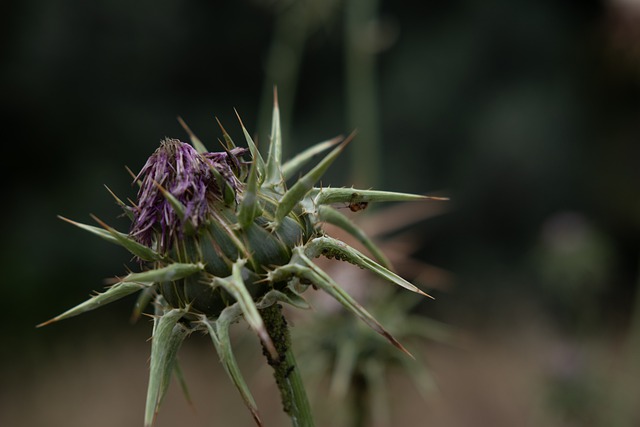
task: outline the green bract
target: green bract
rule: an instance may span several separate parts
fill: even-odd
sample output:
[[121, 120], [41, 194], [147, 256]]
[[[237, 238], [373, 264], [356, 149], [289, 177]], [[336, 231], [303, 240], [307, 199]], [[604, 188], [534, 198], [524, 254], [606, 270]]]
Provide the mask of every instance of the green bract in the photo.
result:
[[[224, 152], [208, 152], [200, 140], [184, 125], [191, 139], [191, 146], [176, 140], [164, 140], [135, 179], [140, 185], [137, 202], [129, 206], [113, 195], [133, 223], [130, 233], [119, 232], [96, 219], [102, 228], [65, 220], [106, 240], [124, 247], [146, 266], [142, 271], [123, 276], [105, 291], [43, 324], [47, 324], [83, 313], [141, 290], [135, 312], [137, 317], [150, 301], [155, 308], [145, 426], [151, 425], [176, 366], [176, 355], [183, 340], [193, 331], [202, 331], [210, 335], [226, 371], [237, 388], [257, 423], [261, 425], [256, 404], [239, 370], [230, 345], [228, 327], [243, 317], [274, 360], [279, 356], [259, 311], [280, 302], [303, 308], [309, 306], [301, 295], [311, 286], [326, 292], [397, 347], [408, 353], [372, 316], [311, 260], [321, 255], [355, 264], [399, 286], [417, 293], [426, 294], [388, 269], [387, 260], [366, 235], [333, 205], [351, 206], [354, 211], [376, 201], [411, 201], [431, 199], [427, 196], [350, 188], [321, 188], [316, 186], [322, 175], [348, 144], [351, 138], [326, 141], [304, 151], [285, 163], [281, 161], [282, 147], [278, 105], [275, 101], [269, 150], [264, 159], [243, 124], [242, 129], [248, 149], [237, 147], [223, 127]], [[356, 237], [371, 254], [373, 258], [323, 233], [321, 226], [325, 222], [339, 226]], [[329, 148], [334, 148], [308, 172], [286, 185], [313, 156]]]

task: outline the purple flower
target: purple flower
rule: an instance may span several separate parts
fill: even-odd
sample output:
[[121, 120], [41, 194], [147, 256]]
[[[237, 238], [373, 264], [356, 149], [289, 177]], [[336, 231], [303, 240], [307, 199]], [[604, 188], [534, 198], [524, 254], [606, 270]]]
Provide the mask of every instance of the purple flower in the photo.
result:
[[[200, 154], [190, 145], [175, 139], [165, 139], [147, 161], [135, 179], [141, 181], [137, 204], [134, 210], [134, 219], [130, 234], [136, 241], [151, 247], [155, 240], [158, 246], [157, 250], [161, 252], [167, 251], [172, 245], [174, 238], [182, 236], [185, 224], [189, 223], [196, 228], [205, 223], [210, 212], [215, 208], [215, 204], [223, 199], [224, 189], [220, 189], [213, 170], [214, 168], [237, 194], [241, 184], [232, 170], [240, 165], [239, 157], [247, 150], [242, 148], [235, 148], [227, 152], [211, 152]], [[163, 194], [161, 188], [167, 191], [185, 207], [182, 220], [171, 204]]]

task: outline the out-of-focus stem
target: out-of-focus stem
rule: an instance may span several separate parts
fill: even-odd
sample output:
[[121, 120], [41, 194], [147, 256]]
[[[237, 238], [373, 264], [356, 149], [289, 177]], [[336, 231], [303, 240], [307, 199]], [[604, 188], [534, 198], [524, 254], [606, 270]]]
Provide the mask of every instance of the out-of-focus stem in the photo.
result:
[[356, 186], [365, 187], [376, 186], [381, 179], [380, 173], [381, 145], [378, 103], [376, 66], [376, 55], [372, 40], [366, 38], [371, 32], [370, 26], [376, 22], [379, 4], [379, 0], [350, 0], [344, 3], [345, 19], [345, 36], [346, 110], [348, 126], [358, 130], [358, 143], [351, 148], [351, 164], [349, 169], [352, 175], [352, 180]]
[[277, 85], [281, 118], [283, 139], [289, 140], [291, 117], [296, 93], [300, 67], [308, 34], [309, 13], [304, 1], [295, 1], [287, 9], [278, 13], [275, 23], [273, 38], [268, 51], [265, 67], [265, 83], [263, 87], [262, 103], [260, 108], [258, 120], [259, 126], [258, 135], [269, 135], [271, 122], [270, 117], [273, 104], [273, 86]]

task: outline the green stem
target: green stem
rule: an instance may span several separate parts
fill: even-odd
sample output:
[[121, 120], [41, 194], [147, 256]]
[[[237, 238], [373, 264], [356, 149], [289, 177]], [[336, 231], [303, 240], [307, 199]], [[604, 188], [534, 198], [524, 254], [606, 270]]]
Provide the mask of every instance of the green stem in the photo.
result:
[[293, 427], [313, 427], [314, 423], [303, 382], [291, 347], [291, 339], [287, 323], [282, 313], [282, 306], [275, 304], [259, 311], [278, 353], [278, 359], [273, 359], [268, 351], [263, 348], [263, 352], [269, 364], [274, 370], [274, 376], [281, 395], [283, 409], [291, 418]]

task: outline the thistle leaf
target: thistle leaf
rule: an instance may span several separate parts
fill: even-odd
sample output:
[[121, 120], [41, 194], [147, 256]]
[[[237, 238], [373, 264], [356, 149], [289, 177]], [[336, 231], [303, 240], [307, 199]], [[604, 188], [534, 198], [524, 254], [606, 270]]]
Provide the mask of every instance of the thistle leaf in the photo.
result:
[[134, 214], [132, 208], [124, 203], [121, 199], [117, 197], [115, 193], [106, 185], [104, 186], [107, 190], [115, 200], [116, 202], [121, 208], [128, 218], [132, 221], [134, 220]]
[[253, 161], [257, 163], [258, 174], [261, 179], [264, 179], [265, 169], [265, 164], [263, 159], [257, 147], [244, 125], [237, 111], [236, 110], [236, 114], [240, 122], [243, 133], [251, 154]]
[[270, 272], [270, 278], [278, 281], [287, 279], [293, 276], [310, 281], [317, 287], [325, 291], [348, 310], [359, 318], [375, 331], [384, 337], [393, 345], [408, 355], [413, 358], [410, 352], [401, 344], [365, 309], [356, 301], [329, 276], [321, 269], [317, 266], [302, 252], [302, 248], [295, 248], [295, 257], [291, 263], [277, 268]]
[[130, 273], [121, 281], [128, 282], [147, 282], [154, 283], [167, 281], [178, 280], [187, 277], [204, 270], [204, 265], [201, 263], [192, 264], [188, 263], [173, 263], [168, 266], [137, 273]]
[[40, 327], [90, 311], [120, 299], [142, 289], [147, 285], [140, 283], [124, 282], [120, 282], [108, 288], [105, 292], [96, 294], [86, 301], [47, 321], [36, 326]]
[[332, 207], [325, 205], [320, 205], [318, 208], [318, 216], [320, 220], [336, 226], [342, 229], [350, 234], [366, 247], [381, 265], [388, 269], [391, 269], [391, 264], [387, 257], [383, 253], [367, 235], [363, 230], [358, 227], [355, 223]]
[[352, 140], [354, 135], [353, 134], [346, 139], [337, 147], [333, 150], [310, 171], [298, 180], [283, 196], [276, 210], [273, 225], [274, 230], [286, 215], [288, 215], [291, 211], [304, 197], [313, 187], [317, 181], [321, 178], [324, 173], [344, 149], [348, 143]]
[[434, 200], [435, 201], [445, 201], [450, 199], [443, 197], [437, 197], [395, 192], [372, 190], [365, 190], [349, 188], [315, 188], [315, 203], [319, 205], [323, 205], [339, 203], [347, 203], [351, 204], [356, 203], [383, 202], [420, 201]]
[[90, 216], [110, 233], [120, 245], [139, 258], [148, 261], [158, 261], [163, 259], [161, 255], [154, 251], [150, 248], [134, 240], [127, 235], [116, 230], [109, 226], [94, 215]]
[[299, 153], [282, 165], [282, 174], [285, 180], [289, 179], [309, 161], [318, 154], [332, 147], [344, 139], [340, 136], [330, 140], [319, 143]]
[[217, 117], [215, 119], [219, 126], [223, 134], [223, 138], [225, 142], [227, 150], [231, 150], [236, 147], [236, 146], [232, 139]]
[[216, 168], [212, 166], [210, 169], [214, 176], [217, 185], [220, 190], [221, 195], [223, 200], [226, 205], [232, 205], [235, 201], [236, 197], [235, 192], [228, 182]]
[[381, 277], [399, 286], [411, 291], [433, 299], [433, 297], [427, 294], [414, 285], [389, 270], [355, 249], [343, 242], [327, 236], [321, 236], [310, 241], [305, 248], [305, 253], [310, 257], [315, 257], [321, 255], [331, 258], [335, 258], [349, 262], [358, 266], [369, 270]]
[[238, 390], [245, 404], [250, 411], [257, 425], [263, 426], [258, 410], [257, 405], [245, 381], [239, 368], [232, 349], [229, 334], [229, 328], [232, 323], [242, 316], [242, 310], [240, 304], [236, 303], [223, 310], [216, 321], [209, 320], [206, 316], [202, 315], [202, 323], [206, 326], [221, 362], [224, 367], [227, 374]]
[[155, 288], [152, 286], [148, 286], [143, 289], [138, 296], [132, 312], [131, 318], [131, 322], [134, 323], [139, 319], [145, 309], [151, 301], [155, 294]]
[[258, 309], [263, 309], [272, 305], [278, 302], [283, 302], [293, 306], [293, 307], [301, 309], [310, 309], [311, 307], [309, 303], [298, 293], [290, 289], [286, 289], [282, 291], [272, 289], [263, 296], [256, 304]]
[[278, 354], [272, 341], [267, 331], [263, 320], [258, 311], [254, 301], [246, 286], [242, 277], [242, 271], [247, 260], [239, 259], [234, 264], [232, 268], [232, 274], [226, 278], [213, 278], [213, 285], [221, 286], [232, 295], [239, 305], [247, 322], [257, 335], [265, 347], [274, 359], [278, 359]]
[[250, 169], [247, 184], [243, 192], [243, 198], [240, 204], [238, 214], [238, 222], [241, 228], [246, 229], [251, 225], [256, 217], [261, 214], [259, 207], [257, 194], [258, 190], [258, 175], [256, 162], [253, 162]]
[[117, 231], [96, 218], [94, 217], [105, 229], [103, 229], [71, 220], [61, 216], [57, 216], [62, 220], [84, 230], [88, 231], [109, 242], [120, 245], [136, 256], [146, 261], [157, 261], [162, 259], [162, 256], [146, 246], [139, 243], [133, 240], [127, 235]]
[[272, 126], [270, 142], [266, 166], [266, 174], [265, 183], [271, 185], [279, 185], [283, 183], [283, 178], [281, 174], [282, 141], [280, 117], [277, 96], [277, 91], [274, 87], [274, 104], [272, 116]]
[[182, 127], [186, 131], [189, 136], [191, 143], [199, 154], [201, 154], [209, 151], [207, 149], [201, 141], [191, 130], [179, 115], [177, 119]]
[[176, 360], [174, 367], [174, 371], [175, 375], [179, 382], [184, 395], [186, 400], [189, 405], [193, 407], [193, 403], [189, 389], [185, 378], [179, 362]]
[[160, 405], [169, 385], [172, 373], [175, 365], [177, 353], [183, 341], [190, 331], [183, 325], [178, 322], [183, 315], [187, 313], [187, 310], [179, 309], [172, 309], [160, 316], [154, 318], [154, 325], [150, 363], [150, 374], [147, 395], [144, 426], [148, 427], [152, 425]]

